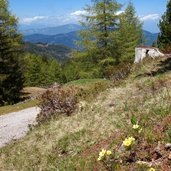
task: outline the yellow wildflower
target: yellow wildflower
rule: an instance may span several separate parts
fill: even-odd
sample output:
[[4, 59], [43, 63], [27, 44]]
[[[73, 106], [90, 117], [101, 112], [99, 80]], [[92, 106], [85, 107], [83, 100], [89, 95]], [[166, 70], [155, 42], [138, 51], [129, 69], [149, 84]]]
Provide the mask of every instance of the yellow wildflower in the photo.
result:
[[154, 168], [150, 168], [149, 171], [155, 171], [155, 169]]
[[142, 128], [137, 132], [140, 133], [142, 132]]
[[131, 146], [132, 144], [135, 140], [136, 139], [132, 137], [128, 137], [130, 138], [126, 138], [123, 142], [123, 145], [127, 147]]
[[107, 151], [107, 155], [109, 155], [110, 156], [112, 152], [109, 150]]
[[103, 159], [100, 157], [96, 160], [101, 161]]
[[124, 146], [130, 147], [129, 146], [131, 145], [131, 141], [127, 139], [126, 138], [123, 142]]
[[138, 124], [134, 124], [136, 125], [133, 125], [133, 129], [137, 129], [135, 130], [139, 129], [140, 126]]
[[107, 150], [103, 149], [102, 150], [99, 154], [100, 157], [103, 157], [105, 155], [106, 151]]
[[131, 137], [127, 138], [132, 142], [135, 141], [135, 138]]

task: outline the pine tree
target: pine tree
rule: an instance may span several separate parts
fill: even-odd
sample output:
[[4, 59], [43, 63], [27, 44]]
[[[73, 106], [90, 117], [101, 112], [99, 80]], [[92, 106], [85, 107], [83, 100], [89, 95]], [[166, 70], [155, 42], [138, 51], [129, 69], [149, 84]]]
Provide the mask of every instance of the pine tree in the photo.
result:
[[159, 23], [160, 33], [158, 37], [158, 44], [159, 48], [167, 50], [171, 50], [171, 0], [169, 0], [167, 4], [167, 9], [163, 16], [162, 17]]
[[135, 54], [135, 47], [141, 43], [142, 41], [142, 24], [137, 17], [135, 9], [132, 3], [130, 2], [127, 7], [125, 11], [120, 15], [120, 19], [118, 29], [116, 33], [114, 33], [118, 35], [114, 37], [117, 40], [118, 44], [118, 51], [120, 58], [121, 61], [133, 61]]
[[22, 72], [20, 56], [21, 52], [21, 43], [20, 45], [21, 39], [21, 35], [17, 33], [17, 20], [15, 16], [11, 15], [9, 11], [8, 10], [8, 1], [6, 0], [0, 0], [0, 105], [9, 104], [10, 104], [14, 103], [18, 101], [20, 97], [20, 92], [23, 87], [23, 83], [24, 81]]
[[[83, 16], [85, 19], [85, 21], [80, 23], [87, 29], [80, 31], [80, 37], [83, 39], [78, 43], [82, 49], [83, 53], [76, 54], [81, 58], [87, 58], [88, 57], [95, 66], [100, 65], [103, 67], [109, 63], [114, 63], [116, 60], [116, 54], [112, 48], [113, 47], [110, 35], [112, 31], [115, 31], [117, 24], [118, 18], [117, 11], [121, 9], [121, 5], [114, 0], [92, 0], [93, 4], [92, 6], [88, 6], [84, 9], [87, 13], [87, 15]], [[99, 69], [94, 69], [97, 70]]]

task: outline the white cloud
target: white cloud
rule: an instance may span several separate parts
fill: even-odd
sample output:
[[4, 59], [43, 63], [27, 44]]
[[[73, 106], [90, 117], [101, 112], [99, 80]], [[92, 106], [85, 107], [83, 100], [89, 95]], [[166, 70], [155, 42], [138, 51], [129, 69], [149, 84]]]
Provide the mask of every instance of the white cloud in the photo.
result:
[[125, 12], [126, 11], [120, 11], [116, 12], [116, 15], [119, 15]]
[[76, 11], [70, 14], [72, 16], [77, 16], [86, 15], [87, 13], [87, 11], [83, 10], [79, 10], [77, 11]]
[[21, 19], [21, 23], [28, 24], [29, 24], [36, 21], [41, 20], [48, 19], [48, 17], [46, 16], [33, 16], [35, 17], [25, 18]]
[[149, 14], [145, 16], [141, 16], [140, 19], [141, 21], [154, 20], [158, 20], [160, 18], [159, 14]]

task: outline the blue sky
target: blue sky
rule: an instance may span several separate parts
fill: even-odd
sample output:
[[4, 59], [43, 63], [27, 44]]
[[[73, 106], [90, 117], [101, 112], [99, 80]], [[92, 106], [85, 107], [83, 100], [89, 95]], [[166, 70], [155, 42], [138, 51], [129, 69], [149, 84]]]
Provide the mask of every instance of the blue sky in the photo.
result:
[[[83, 8], [84, 8], [86, 4], [91, 4], [91, 0], [9, 0], [10, 4], [10, 9], [19, 19], [19, 23], [28, 27], [41, 27], [54, 26], [66, 24], [71, 23], [76, 23], [79, 19], [80, 21], [80, 14], [84, 13]], [[159, 19], [166, 9], [167, 0], [132, 0], [136, 10], [139, 17], [144, 23], [144, 29], [145, 29], [152, 32], [157, 32], [159, 31], [157, 26]], [[125, 5], [123, 7], [121, 10], [125, 10], [124, 9], [130, 0], [119, 0], [117, 1]]]

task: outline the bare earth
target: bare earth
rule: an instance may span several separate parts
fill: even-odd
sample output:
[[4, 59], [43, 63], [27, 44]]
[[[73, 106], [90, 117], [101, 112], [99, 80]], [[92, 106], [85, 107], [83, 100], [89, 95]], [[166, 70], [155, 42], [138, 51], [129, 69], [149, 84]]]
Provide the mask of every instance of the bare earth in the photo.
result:
[[26, 135], [28, 131], [28, 125], [34, 123], [37, 115], [40, 111], [41, 110], [37, 107], [33, 107], [24, 110], [18, 111], [20, 112], [15, 112], [0, 116], [0, 148], [4, 146], [9, 143], [9, 142], [13, 140], [18, 139]]

